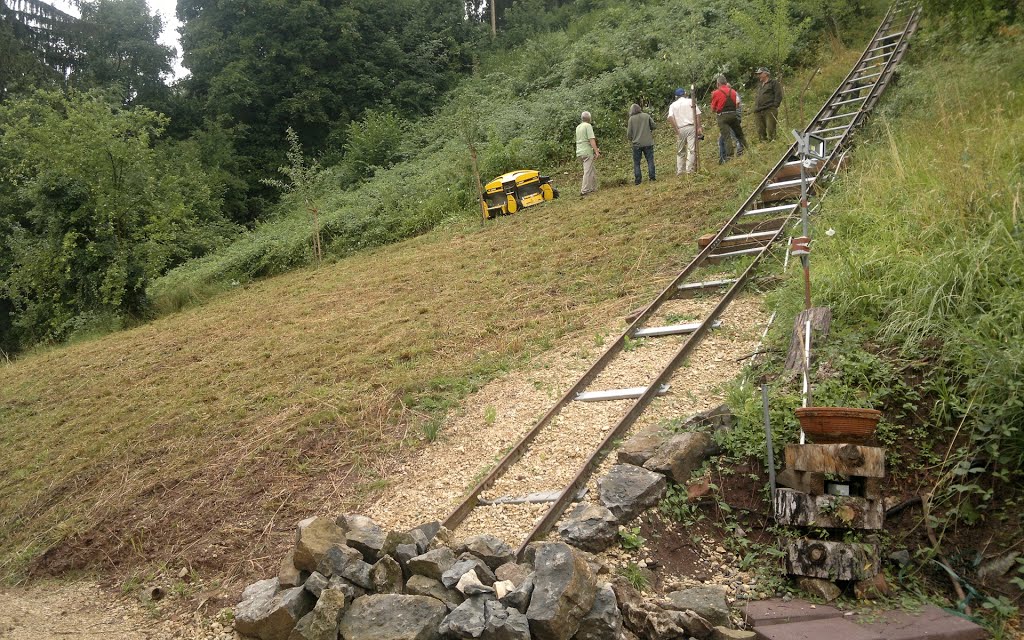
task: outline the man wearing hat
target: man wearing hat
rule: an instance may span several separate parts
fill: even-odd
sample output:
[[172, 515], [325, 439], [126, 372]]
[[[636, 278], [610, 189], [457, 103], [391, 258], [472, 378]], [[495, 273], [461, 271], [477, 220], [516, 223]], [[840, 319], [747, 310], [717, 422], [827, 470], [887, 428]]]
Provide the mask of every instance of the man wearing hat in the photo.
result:
[[776, 139], [776, 133], [778, 110], [783, 98], [783, 89], [775, 79], [771, 78], [768, 69], [764, 67], [759, 67], [756, 72], [760, 80], [757, 90], [754, 105], [754, 116], [759, 138], [762, 141]]
[[675, 91], [676, 100], [670, 105], [667, 120], [676, 132], [677, 138], [677, 175], [696, 172], [696, 144], [697, 136], [703, 135], [701, 124], [700, 109], [694, 105], [691, 98], [687, 96], [686, 90], [678, 87]]

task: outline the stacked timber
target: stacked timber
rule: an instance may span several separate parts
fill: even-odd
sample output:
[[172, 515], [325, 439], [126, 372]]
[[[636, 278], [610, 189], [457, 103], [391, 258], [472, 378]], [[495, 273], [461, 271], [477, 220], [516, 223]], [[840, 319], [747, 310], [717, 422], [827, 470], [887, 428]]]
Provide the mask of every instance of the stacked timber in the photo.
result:
[[[779, 488], [773, 498], [777, 523], [800, 530], [801, 536], [790, 540], [784, 549], [787, 572], [795, 576], [832, 582], [845, 581], [876, 585], [881, 568], [878, 545], [868, 542], [849, 542], [833, 534], [848, 531], [877, 531], [883, 528], [884, 512], [880, 485], [885, 475], [884, 448], [848, 443], [788, 445], [785, 452], [786, 469], [778, 475]], [[814, 532], [826, 534], [817, 537]]]

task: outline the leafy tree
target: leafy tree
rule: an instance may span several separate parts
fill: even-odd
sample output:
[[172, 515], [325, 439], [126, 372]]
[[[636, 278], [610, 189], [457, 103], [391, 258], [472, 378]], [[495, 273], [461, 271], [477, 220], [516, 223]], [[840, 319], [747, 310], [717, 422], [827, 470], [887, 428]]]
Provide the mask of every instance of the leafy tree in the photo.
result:
[[286, 133], [288, 145], [287, 159], [288, 163], [277, 170], [286, 177], [287, 181], [269, 178], [262, 180], [266, 184], [287, 193], [293, 193], [299, 198], [310, 215], [313, 232], [313, 249], [315, 264], [319, 266], [323, 257], [320, 221], [320, 208], [317, 196], [317, 188], [323, 179], [324, 171], [316, 160], [307, 161], [296, 133], [290, 126]]
[[123, 103], [161, 108], [167, 100], [168, 88], [165, 81], [171, 74], [175, 50], [157, 42], [163, 27], [161, 16], [150, 13], [146, 0], [85, 0], [80, 4], [81, 18], [72, 28], [71, 37], [79, 54], [71, 76], [71, 86], [84, 88], [119, 86], [123, 93]]
[[353, 182], [372, 177], [377, 169], [390, 167], [400, 159], [401, 145], [403, 136], [404, 122], [392, 110], [369, 110], [360, 121], [353, 121], [348, 125], [342, 165], [346, 182]]
[[66, 96], [58, 92], [42, 92], [0, 108], [0, 235], [0, 306], [9, 308], [8, 326], [0, 341], [10, 347], [49, 339], [60, 340], [101, 319], [116, 321], [141, 314], [145, 309], [145, 286], [151, 278], [220, 244], [233, 230], [220, 216], [216, 187], [200, 168], [198, 143], [158, 143], [167, 118], [145, 108], [124, 108], [109, 95], [94, 91]]
[[808, 30], [810, 25], [809, 18], [798, 22], [792, 14], [789, 0], [756, 0], [750, 12], [734, 10], [731, 15], [731, 19], [741, 33], [737, 41], [743, 49], [742, 53], [746, 63], [754, 63], [770, 67], [776, 75], [780, 75], [783, 68]]
[[989, 37], [999, 26], [1019, 21], [1024, 14], [1024, 3], [1020, 0], [925, 0], [925, 9], [931, 15], [940, 16], [946, 21], [950, 31], [956, 35], [974, 39]]

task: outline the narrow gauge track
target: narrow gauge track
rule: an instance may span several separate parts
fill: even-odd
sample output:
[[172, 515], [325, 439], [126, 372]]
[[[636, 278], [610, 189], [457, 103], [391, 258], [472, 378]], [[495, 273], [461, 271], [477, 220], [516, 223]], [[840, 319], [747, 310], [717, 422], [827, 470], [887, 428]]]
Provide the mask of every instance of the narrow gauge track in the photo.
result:
[[[599, 358], [469, 493], [466, 499], [443, 521], [446, 527], [455, 530], [479, 504], [482, 495], [528, 453], [535, 439], [567, 406], [576, 402], [630, 399], [634, 400], [611, 428], [518, 547], [520, 557], [528, 544], [551, 530], [616, 439], [623, 437], [649, 404], [657, 397], [678, 367], [691, 355], [744, 285], [799, 211], [801, 166], [794, 143], [729, 220], [661, 293], [649, 304]], [[921, 7], [913, 2], [899, 0], [891, 6], [858, 61], [804, 130], [828, 141], [828, 155], [807, 168], [810, 196], [831, 174], [846, 151], [854, 131], [863, 124], [892, 79], [920, 22]], [[662, 370], [644, 387], [589, 392], [588, 388], [633, 340], [668, 336], [688, 336]], [[649, 322], [667, 302], [705, 292], [721, 292], [715, 305], [700, 322], [648, 327]], [[746, 257], [750, 261], [737, 278], [701, 280], [713, 263]]]

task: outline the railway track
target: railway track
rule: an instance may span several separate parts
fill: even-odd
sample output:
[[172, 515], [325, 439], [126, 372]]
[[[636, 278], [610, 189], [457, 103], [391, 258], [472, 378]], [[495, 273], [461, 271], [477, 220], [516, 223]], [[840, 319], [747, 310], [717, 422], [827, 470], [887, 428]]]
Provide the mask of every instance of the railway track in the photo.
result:
[[[529, 543], [549, 533], [616, 440], [622, 438], [656, 397], [666, 393], [671, 376], [721, 322], [723, 314], [799, 212], [801, 161], [794, 143], [717, 234], [700, 239], [701, 251], [637, 317], [588, 369], [478, 483], [444, 522], [445, 527], [456, 530], [482, 502], [482, 496], [519, 465], [526, 470], [512, 474], [518, 480], [528, 479], [530, 467], [525, 462], [542, 433], [551, 428], [567, 429], [566, 419], [594, 419], [577, 408], [586, 403], [607, 403], [609, 409], [603, 413], [611, 422], [600, 441], [571, 478], [560, 487], [545, 487], [552, 499], [546, 508], [523, 504], [530, 514], [543, 511], [517, 550], [520, 556]], [[824, 157], [804, 166], [812, 198], [820, 190], [847, 150], [853, 133], [861, 126], [888, 86], [919, 24], [921, 9], [915, 3], [899, 0], [890, 7], [867, 47], [844, 79], [804, 130], [826, 140], [827, 151]], [[664, 366], [641, 387], [600, 388], [608, 373], [638, 339], [668, 340], [683, 338]], [[713, 296], [713, 305], [705, 305], [700, 321], [653, 325], [672, 301], [696, 295]], [[736, 277], [722, 277], [713, 266], [719, 262], [746, 260]], [[548, 459], [544, 464], [559, 464]]]

